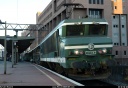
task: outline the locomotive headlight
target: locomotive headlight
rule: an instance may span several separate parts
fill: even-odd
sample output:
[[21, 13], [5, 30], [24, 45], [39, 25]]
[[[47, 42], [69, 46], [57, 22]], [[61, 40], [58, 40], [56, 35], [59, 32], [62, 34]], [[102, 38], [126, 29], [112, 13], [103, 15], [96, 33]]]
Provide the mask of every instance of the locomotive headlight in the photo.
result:
[[98, 50], [99, 54], [102, 54], [104, 52], [102, 50]]
[[102, 49], [98, 50], [99, 54], [106, 54], [107, 53], [107, 49]]
[[104, 49], [102, 50], [105, 55], [107, 53], [107, 49]]
[[78, 52], [82, 55], [84, 54], [84, 51], [82, 51]]
[[74, 54], [79, 55], [79, 51], [77, 49], [76, 51], [75, 49]]

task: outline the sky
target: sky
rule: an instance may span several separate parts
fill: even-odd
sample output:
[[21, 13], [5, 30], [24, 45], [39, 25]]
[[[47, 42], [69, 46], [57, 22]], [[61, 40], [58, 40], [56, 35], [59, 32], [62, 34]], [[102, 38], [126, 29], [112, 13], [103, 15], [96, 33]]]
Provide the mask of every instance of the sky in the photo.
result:
[[[0, 20], [3, 22], [11, 23], [26, 24], [36, 24], [36, 13], [38, 12], [42, 12], [45, 8], [52, 0], [0, 0]], [[14, 34], [15, 36], [15, 32], [13, 31], [7, 31], [7, 35], [13, 36]], [[4, 36], [4, 31], [0, 30], [0, 36]]]

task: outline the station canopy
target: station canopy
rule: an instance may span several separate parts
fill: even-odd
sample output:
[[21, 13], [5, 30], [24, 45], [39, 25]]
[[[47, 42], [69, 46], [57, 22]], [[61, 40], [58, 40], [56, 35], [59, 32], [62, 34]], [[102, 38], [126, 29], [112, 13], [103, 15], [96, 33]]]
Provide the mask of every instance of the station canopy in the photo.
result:
[[[6, 37], [7, 42], [6, 40], [7, 46], [7, 53], [12, 53], [12, 41], [16, 42], [16, 46], [18, 49], [18, 53], [21, 53], [27, 49], [32, 43], [35, 39], [34, 37], [14, 37], [8, 36], [10, 37]], [[4, 36], [0, 36], [0, 43], [4, 48], [4, 44], [5, 36], [3, 37]]]

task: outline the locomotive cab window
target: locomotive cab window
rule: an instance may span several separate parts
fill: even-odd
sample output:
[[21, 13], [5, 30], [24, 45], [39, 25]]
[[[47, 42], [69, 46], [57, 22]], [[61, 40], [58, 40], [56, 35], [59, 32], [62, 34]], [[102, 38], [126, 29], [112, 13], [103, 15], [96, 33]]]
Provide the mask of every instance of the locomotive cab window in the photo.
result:
[[90, 24], [92, 25], [89, 25], [89, 35], [97, 35], [102, 36], [103, 35], [107, 35], [106, 30], [107, 32], [107, 25], [103, 24], [96, 24], [98, 25], [94, 24]]
[[84, 27], [86, 26], [82, 25], [67, 25], [66, 30], [66, 36], [84, 36]]

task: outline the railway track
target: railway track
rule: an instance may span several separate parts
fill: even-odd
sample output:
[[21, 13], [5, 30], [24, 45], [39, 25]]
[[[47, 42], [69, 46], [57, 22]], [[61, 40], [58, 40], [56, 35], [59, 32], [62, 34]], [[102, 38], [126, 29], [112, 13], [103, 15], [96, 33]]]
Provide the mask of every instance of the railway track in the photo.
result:
[[115, 86], [115, 85], [108, 83], [98, 80], [83, 80], [85, 81], [80, 81], [78, 82], [86, 86]]

